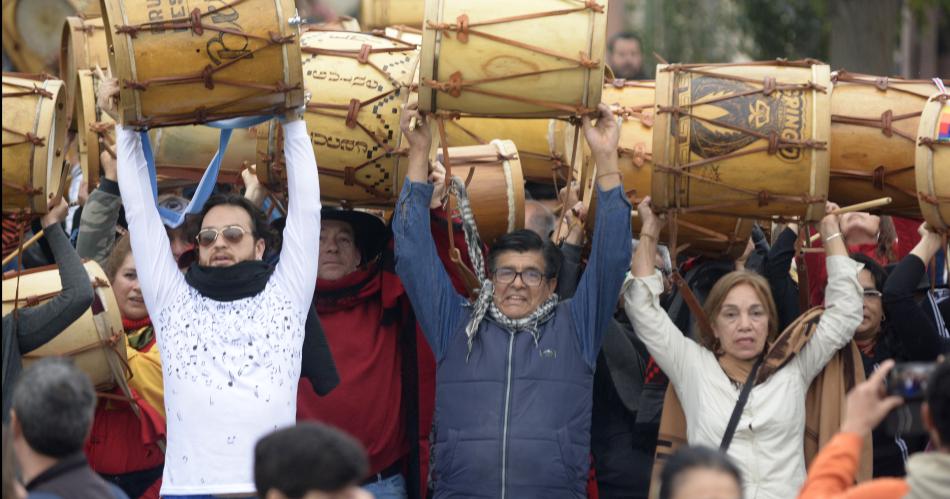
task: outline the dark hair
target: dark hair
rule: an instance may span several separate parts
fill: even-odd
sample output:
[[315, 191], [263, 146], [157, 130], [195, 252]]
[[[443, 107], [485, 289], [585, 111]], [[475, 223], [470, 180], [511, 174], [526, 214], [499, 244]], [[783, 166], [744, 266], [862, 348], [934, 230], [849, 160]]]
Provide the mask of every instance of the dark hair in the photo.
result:
[[643, 44], [641, 38], [633, 32], [629, 31], [622, 31], [612, 36], [609, 40], [607, 47], [608, 52], [613, 52], [616, 41], [623, 39], [624, 40], [636, 40], [642, 51]]
[[888, 276], [887, 270], [875, 260], [866, 254], [857, 252], [851, 254], [850, 257], [854, 260], [864, 265], [864, 269], [869, 271], [874, 281], [876, 290], [883, 293], [884, 284]]
[[264, 498], [270, 490], [277, 490], [289, 498], [301, 498], [310, 491], [335, 492], [359, 483], [368, 474], [368, 462], [365, 451], [355, 439], [341, 431], [317, 422], [306, 422], [274, 432], [260, 439], [257, 443], [255, 449], [254, 478], [258, 496]]
[[497, 238], [488, 255], [488, 269], [493, 275], [496, 269], [496, 262], [499, 255], [504, 252], [510, 251], [521, 253], [536, 251], [541, 252], [545, 262], [544, 274], [548, 278], [553, 278], [557, 276], [560, 270], [561, 258], [560, 249], [548, 239], [543, 239], [533, 231], [523, 229], [508, 233]]
[[950, 448], [950, 361], [938, 362], [929, 379], [926, 394], [926, 400], [929, 407], [931, 418], [935, 426], [943, 448]]
[[204, 205], [200, 214], [188, 218], [188, 236], [190, 240], [194, 240], [200, 230], [204, 219], [209, 211], [214, 207], [224, 205], [240, 207], [247, 212], [251, 220], [251, 231], [255, 240], [264, 240], [265, 248], [269, 249], [277, 244], [277, 236], [271, 227], [265, 213], [259, 209], [250, 201], [242, 196], [233, 194], [220, 194], [211, 197]]
[[37, 453], [53, 458], [62, 458], [81, 451], [91, 426], [96, 400], [95, 391], [88, 377], [76, 368], [71, 361], [61, 358], [45, 358], [37, 361], [23, 371], [13, 393], [12, 408], [27, 444]]
[[16, 478], [14, 470], [14, 462], [11, 437], [8, 425], [2, 424], [2, 498], [11, 498], [15, 497], [15, 482]]
[[665, 463], [661, 472], [660, 499], [668, 499], [672, 497], [681, 475], [696, 468], [711, 469], [721, 471], [734, 477], [740, 489], [742, 484], [740, 471], [729, 458], [717, 450], [711, 448], [698, 446], [680, 447]]
[[116, 240], [112, 250], [105, 263], [104, 271], [111, 282], [114, 282], [118, 272], [126, 258], [131, 252], [130, 236], [127, 232]]

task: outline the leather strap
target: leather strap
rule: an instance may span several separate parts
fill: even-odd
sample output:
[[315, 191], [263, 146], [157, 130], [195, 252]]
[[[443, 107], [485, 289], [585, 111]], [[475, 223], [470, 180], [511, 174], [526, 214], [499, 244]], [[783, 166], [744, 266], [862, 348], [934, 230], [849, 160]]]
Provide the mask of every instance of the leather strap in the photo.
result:
[[719, 448], [720, 452], [724, 454], [727, 452], [735, 433], [743, 410], [754, 384], [755, 377], [763, 361], [763, 356], [760, 356], [756, 361], [743, 386], [738, 399], [728, 423]]

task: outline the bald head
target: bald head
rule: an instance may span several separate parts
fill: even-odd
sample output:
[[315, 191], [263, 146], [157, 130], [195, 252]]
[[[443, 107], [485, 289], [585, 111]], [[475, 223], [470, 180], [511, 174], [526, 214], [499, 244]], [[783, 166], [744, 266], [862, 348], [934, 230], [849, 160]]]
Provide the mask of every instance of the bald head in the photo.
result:
[[553, 231], [556, 219], [553, 213], [545, 205], [538, 201], [532, 200], [525, 201], [525, 229], [533, 231], [543, 239], [548, 239]]

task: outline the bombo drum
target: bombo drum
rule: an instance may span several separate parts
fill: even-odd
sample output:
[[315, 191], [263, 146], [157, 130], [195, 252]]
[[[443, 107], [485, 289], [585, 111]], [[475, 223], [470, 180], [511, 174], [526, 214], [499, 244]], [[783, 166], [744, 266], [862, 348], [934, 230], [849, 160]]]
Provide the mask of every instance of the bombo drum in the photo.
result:
[[950, 95], [943, 93], [932, 96], [928, 101], [921, 115], [917, 138], [915, 173], [920, 209], [923, 216], [930, 226], [943, 233], [950, 233]]
[[[24, 367], [38, 359], [46, 357], [70, 357], [79, 369], [88, 375], [97, 390], [106, 391], [127, 380], [127, 342], [118, 306], [110, 284], [103, 270], [93, 261], [88, 261], [83, 264], [94, 287], [94, 299], [92, 304], [80, 318], [51, 340], [37, 349], [23, 356]], [[2, 284], [3, 316], [12, 313], [15, 304], [20, 308], [35, 306], [49, 302], [63, 291], [57, 267], [53, 265], [29, 270], [4, 278]]]
[[[357, 207], [388, 207], [394, 204], [407, 167], [407, 147], [403, 142], [399, 123], [403, 107], [408, 101], [418, 62], [418, 49], [415, 45], [398, 40], [364, 33], [311, 31], [304, 34], [301, 41], [304, 56], [305, 86], [312, 95], [304, 116], [319, 165], [321, 196], [326, 203]], [[258, 173], [261, 180], [273, 190], [285, 190], [286, 178], [279, 124], [271, 122], [258, 139]]]
[[120, 84], [119, 118], [121, 123], [135, 127], [151, 127], [193, 124], [243, 116], [277, 114], [302, 106], [304, 102], [297, 26], [289, 22], [295, 12], [293, 0], [245, 0], [238, 2], [203, 0], [187, 2], [134, 2], [127, 0], [103, 0], [103, 16], [110, 53], [110, 68]]
[[824, 213], [829, 181], [830, 73], [828, 66], [811, 61], [791, 61], [716, 65], [658, 65], [656, 132], [653, 136], [654, 172], [651, 190], [654, 204], [660, 209], [761, 218], [772, 216], [801, 217], [809, 221], [818, 220]]
[[44, 76], [18, 73], [3, 73], [2, 80], [3, 129], [2, 135], [3, 212], [17, 212], [25, 210], [36, 214], [46, 213], [48, 201], [62, 195], [66, 168], [64, 158], [67, 125], [65, 89], [62, 81]]

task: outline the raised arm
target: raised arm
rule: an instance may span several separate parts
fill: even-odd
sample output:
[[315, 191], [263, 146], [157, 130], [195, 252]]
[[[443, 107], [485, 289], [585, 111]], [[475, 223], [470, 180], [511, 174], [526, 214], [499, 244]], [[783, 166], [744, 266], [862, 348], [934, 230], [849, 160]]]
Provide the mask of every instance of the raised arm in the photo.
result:
[[[824, 217], [819, 225], [825, 251], [828, 282], [825, 291], [825, 310], [820, 319], [815, 334], [794, 360], [799, 364], [805, 382], [809, 384], [837, 351], [850, 341], [863, 317], [863, 289], [856, 276], [863, 266], [848, 256], [841, 232], [838, 215], [830, 214]], [[829, 213], [838, 206], [829, 202], [825, 212]]]
[[284, 135], [284, 147], [288, 179], [288, 212], [280, 256], [274, 275], [294, 298], [300, 310], [307, 311], [312, 301], [317, 279], [321, 206], [317, 166], [311, 142], [306, 128], [306, 124], [301, 118], [283, 123]]
[[100, 163], [103, 167], [104, 175], [100, 180], [99, 187], [90, 194], [82, 211], [76, 249], [80, 257], [94, 260], [103, 267], [111, 252], [115, 242], [115, 230], [122, 205], [117, 181], [116, 162], [109, 153], [104, 151], [100, 157]]
[[[171, 250], [168, 237], [158, 211], [139, 134], [133, 130], [117, 124], [116, 134], [117, 176], [129, 230], [131, 247], [141, 288], [146, 306], [153, 318], [162, 313], [175, 293], [187, 286], [178, 268]], [[117, 120], [116, 101], [119, 89], [116, 79], [107, 79], [100, 73], [101, 83], [98, 90], [97, 103], [101, 109]]]
[[644, 344], [659, 366], [675, 385], [681, 385], [686, 379], [688, 368], [688, 358], [701, 356], [703, 347], [689, 339], [677, 328], [667, 313], [661, 306], [659, 300], [664, 288], [660, 272], [655, 267], [657, 248], [657, 241], [664, 220], [652, 212], [651, 199], [648, 195], [638, 205], [639, 216], [643, 223], [639, 241], [631, 267], [631, 275], [624, 284], [623, 296], [625, 311], [637, 335]]
[[617, 156], [619, 136], [619, 126], [615, 117], [606, 104], [600, 104], [598, 108], [597, 124], [593, 127], [590, 116], [583, 117], [584, 133], [593, 155], [596, 166], [597, 202], [592, 248], [587, 267], [582, 275], [570, 305], [571, 310], [582, 353], [590, 366], [594, 367], [602, 343], [603, 335], [615, 311], [626, 268], [630, 261], [632, 241], [630, 218], [631, 206], [623, 191]]
[[932, 361], [942, 349], [942, 339], [935, 324], [917, 303], [914, 297], [918, 284], [926, 273], [926, 262], [930, 261], [943, 245], [942, 236], [925, 228], [923, 223], [919, 229], [921, 239], [909, 254], [901, 260], [885, 281], [882, 300], [886, 316], [897, 319], [889, 322], [895, 336], [904, 347], [907, 360], [918, 361]]
[[56, 206], [51, 208], [42, 219], [44, 234], [57, 264], [63, 291], [47, 303], [34, 307], [19, 308], [17, 334], [21, 354], [26, 354], [51, 340], [82, 315], [89, 307], [93, 300], [93, 290], [88, 276], [79, 257], [71, 245], [60, 224], [67, 214], [67, 205], [64, 199]]
[[[407, 177], [398, 200], [392, 225], [395, 242], [396, 270], [406, 290], [427, 340], [437, 360], [442, 358], [451, 335], [460, 329], [466, 315], [463, 310], [465, 300], [455, 290], [447, 273], [438, 256], [429, 226], [429, 207], [433, 197], [440, 197], [438, 193], [433, 194], [434, 186], [427, 182], [428, 172], [428, 152], [431, 142], [431, 134], [425, 119], [413, 107], [403, 111], [401, 126], [404, 135], [410, 143], [409, 162]], [[413, 118], [419, 122], [419, 128], [410, 128], [410, 122]]]
[[769, 283], [775, 302], [778, 308], [779, 322], [779, 331], [783, 330], [801, 314], [797, 293], [797, 286], [789, 273], [790, 267], [795, 255], [795, 242], [798, 236], [798, 228], [796, 224], [789, 224], [780, 234], [775, 243], [770, 249], [763, 268], [763, 274]]

